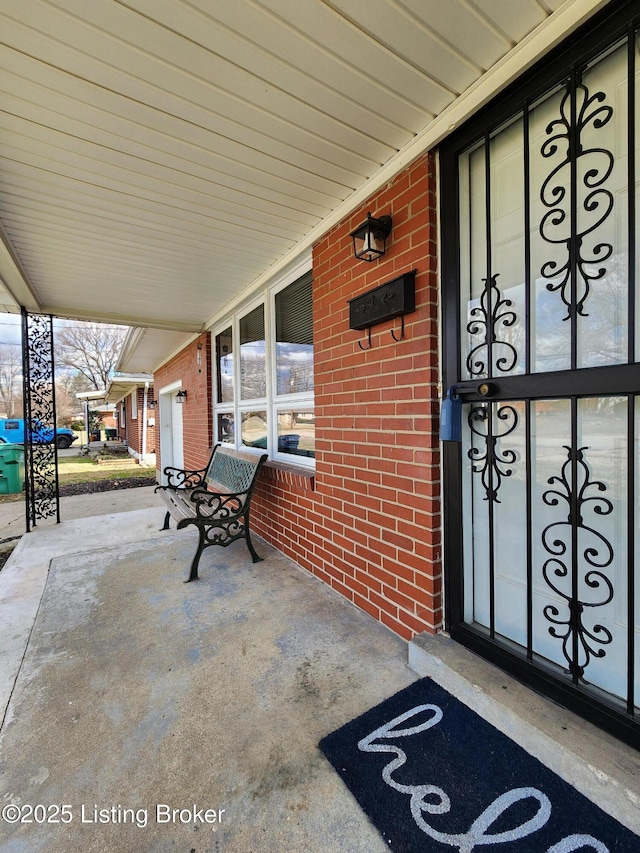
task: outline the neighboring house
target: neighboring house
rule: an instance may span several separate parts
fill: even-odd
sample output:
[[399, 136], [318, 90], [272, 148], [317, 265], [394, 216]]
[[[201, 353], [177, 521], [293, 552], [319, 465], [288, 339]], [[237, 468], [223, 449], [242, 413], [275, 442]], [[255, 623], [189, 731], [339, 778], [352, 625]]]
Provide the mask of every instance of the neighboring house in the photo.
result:
[[114, 423], [118, 438], [126, 442], [130, 454], [142, 464], [156, 467], [156, 402], [154, 398], [153, 377], [147, 374], [136, 374], [116, 373], [112, 379], [105, 397], [115, 408], [115, 416]]
[[96, 421], [101, 424], [99, 439], [106, 439], [106, 429], [114, 430], [116, 421], [114, 405], [106, 401], [107, 389], [77, 392], [76, 397], [82, 404], [83, 408], [82, 416], [78, 419], [82, 424], [88, 441], [92, 441], [92, 426]]
[[111, 435], [116, 428], [117, 424], [116, 410], [114, 404], [102, 402], [104, 403], [97, 403], [90, 408], [95, 412], [96, 417], [101, 425], [101, 439]]
[[[627, 100], [638, 52], [619, 18], [556, 51], [432, 151], [426, 151], [356, 208], [281, 273], [240, 301], [153, 373], [161, 420], [159, 465], [203, 466], [215, 441], [270, 453], [254, 502], [254, 529], [272, 545], [404, 638], [441, 630], [615, 732], [627, 737], [640, 690], [634, 658], [640, 647], [636, 570], [639, 413], [628, 395], [639, 383], [634, 294], [638, 213], [634, 185], [639, 180], [626, 155], [640, 146], [636, 102]], [[404, 276], [415, 281], [415, 311], [359, 331], [350, 329], [350, 300]], [[369, 213], [393, 218], [385, 255], [371, 264], [355, 259], [351, 235]], [[439, 442], [440, 400], [452, 386], [461, 401], [460, 442]], [[384, 289], [351, 307], [376, 314]]]

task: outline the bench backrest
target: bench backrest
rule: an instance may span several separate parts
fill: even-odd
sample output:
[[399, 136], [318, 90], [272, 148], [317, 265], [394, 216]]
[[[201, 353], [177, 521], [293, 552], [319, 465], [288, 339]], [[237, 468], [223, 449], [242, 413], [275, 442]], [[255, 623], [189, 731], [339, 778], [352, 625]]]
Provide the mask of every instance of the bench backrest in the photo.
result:
[[217, 445], [214, 450], [205, 475], [206, 486], [211, 490], [241, 494], [247, 492], [251, 487], [267, 455], [257, 455], [227, 448], [222, 445]]

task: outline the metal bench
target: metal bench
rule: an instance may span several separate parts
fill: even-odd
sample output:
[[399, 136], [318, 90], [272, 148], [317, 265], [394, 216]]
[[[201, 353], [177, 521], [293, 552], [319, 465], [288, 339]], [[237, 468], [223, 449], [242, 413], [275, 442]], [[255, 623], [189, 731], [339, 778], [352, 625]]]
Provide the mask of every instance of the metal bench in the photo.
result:
[[168, 482], [155, 488], [168, 506], [162, 530], [169, 529], [170, 517], [177, 519], [177, 530], [191, 525], [197, 526], [199, 534], [198, 548], [192, 562], [188, 582], [198, 578], [198, 564], [204, 549], [212, 545], [226, 546], [239, 539], [245, 540], [254, 563], [262, 560], [255, 550], [251, 541], [249, 524], [252, 493], [259, 473], [268, 454], [259, 455], [235, 450], [217, 443], [206, 468], [196, 470], [181, 469], [169, 466], [163, 469]]

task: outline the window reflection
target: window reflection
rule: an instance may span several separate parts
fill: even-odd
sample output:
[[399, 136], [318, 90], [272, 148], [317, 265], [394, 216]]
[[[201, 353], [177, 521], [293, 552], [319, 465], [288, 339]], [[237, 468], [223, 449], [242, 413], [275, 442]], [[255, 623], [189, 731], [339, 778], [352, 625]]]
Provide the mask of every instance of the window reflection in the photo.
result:
[[233, 353], [232, 328], [230, 327], [220, 334], [216, 336], [216, 359], [217, 381], [217, 394], [219, 403], [226, 403], [233, 402], [234, 398], [233, 385]]
[[217, 414], [217, 422], [218, 430], [217, 434], [220, 441], [226, 443], [235, 443], [235, 425], [233, 412], [226, 412]]
[[249, 447], [267, 448], [267, 411], [253, 411], [241, 413], [241, 430], [242, 444]]
[[278, 452], [307, 457], [315, 457], [315, 417], [313, 411], [280, 411], [277, 419], [278, 439]]

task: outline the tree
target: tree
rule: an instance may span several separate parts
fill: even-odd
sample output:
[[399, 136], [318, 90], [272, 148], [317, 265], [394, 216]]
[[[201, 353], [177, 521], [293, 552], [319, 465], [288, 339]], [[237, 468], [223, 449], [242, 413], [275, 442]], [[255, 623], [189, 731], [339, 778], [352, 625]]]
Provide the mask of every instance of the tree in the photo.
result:
[[20, 417], [22, 412], [22, 349], [19, 344], [3, 343], [0, 347], [0, 396], [2, 412], [11, 418]]
[[78, 400], [75, 395], [77, 386], [75, 379], [71, 374], [65, 371], [57, 375], [55, 384], [56, 392], [56, 412], [58, 424], [70, 427], [73, 421], [73, 416], [77, 414], [81, 407]]
[[123, 341], [127, 331], [126, 327], [95, 323], [76, 323], [58, 327], [55, 332], [55, 355], [57, 368], [64, 368], [73, 372], [79, 390], [101, 390], [107, 388], [111, 376], [118, 359]]

